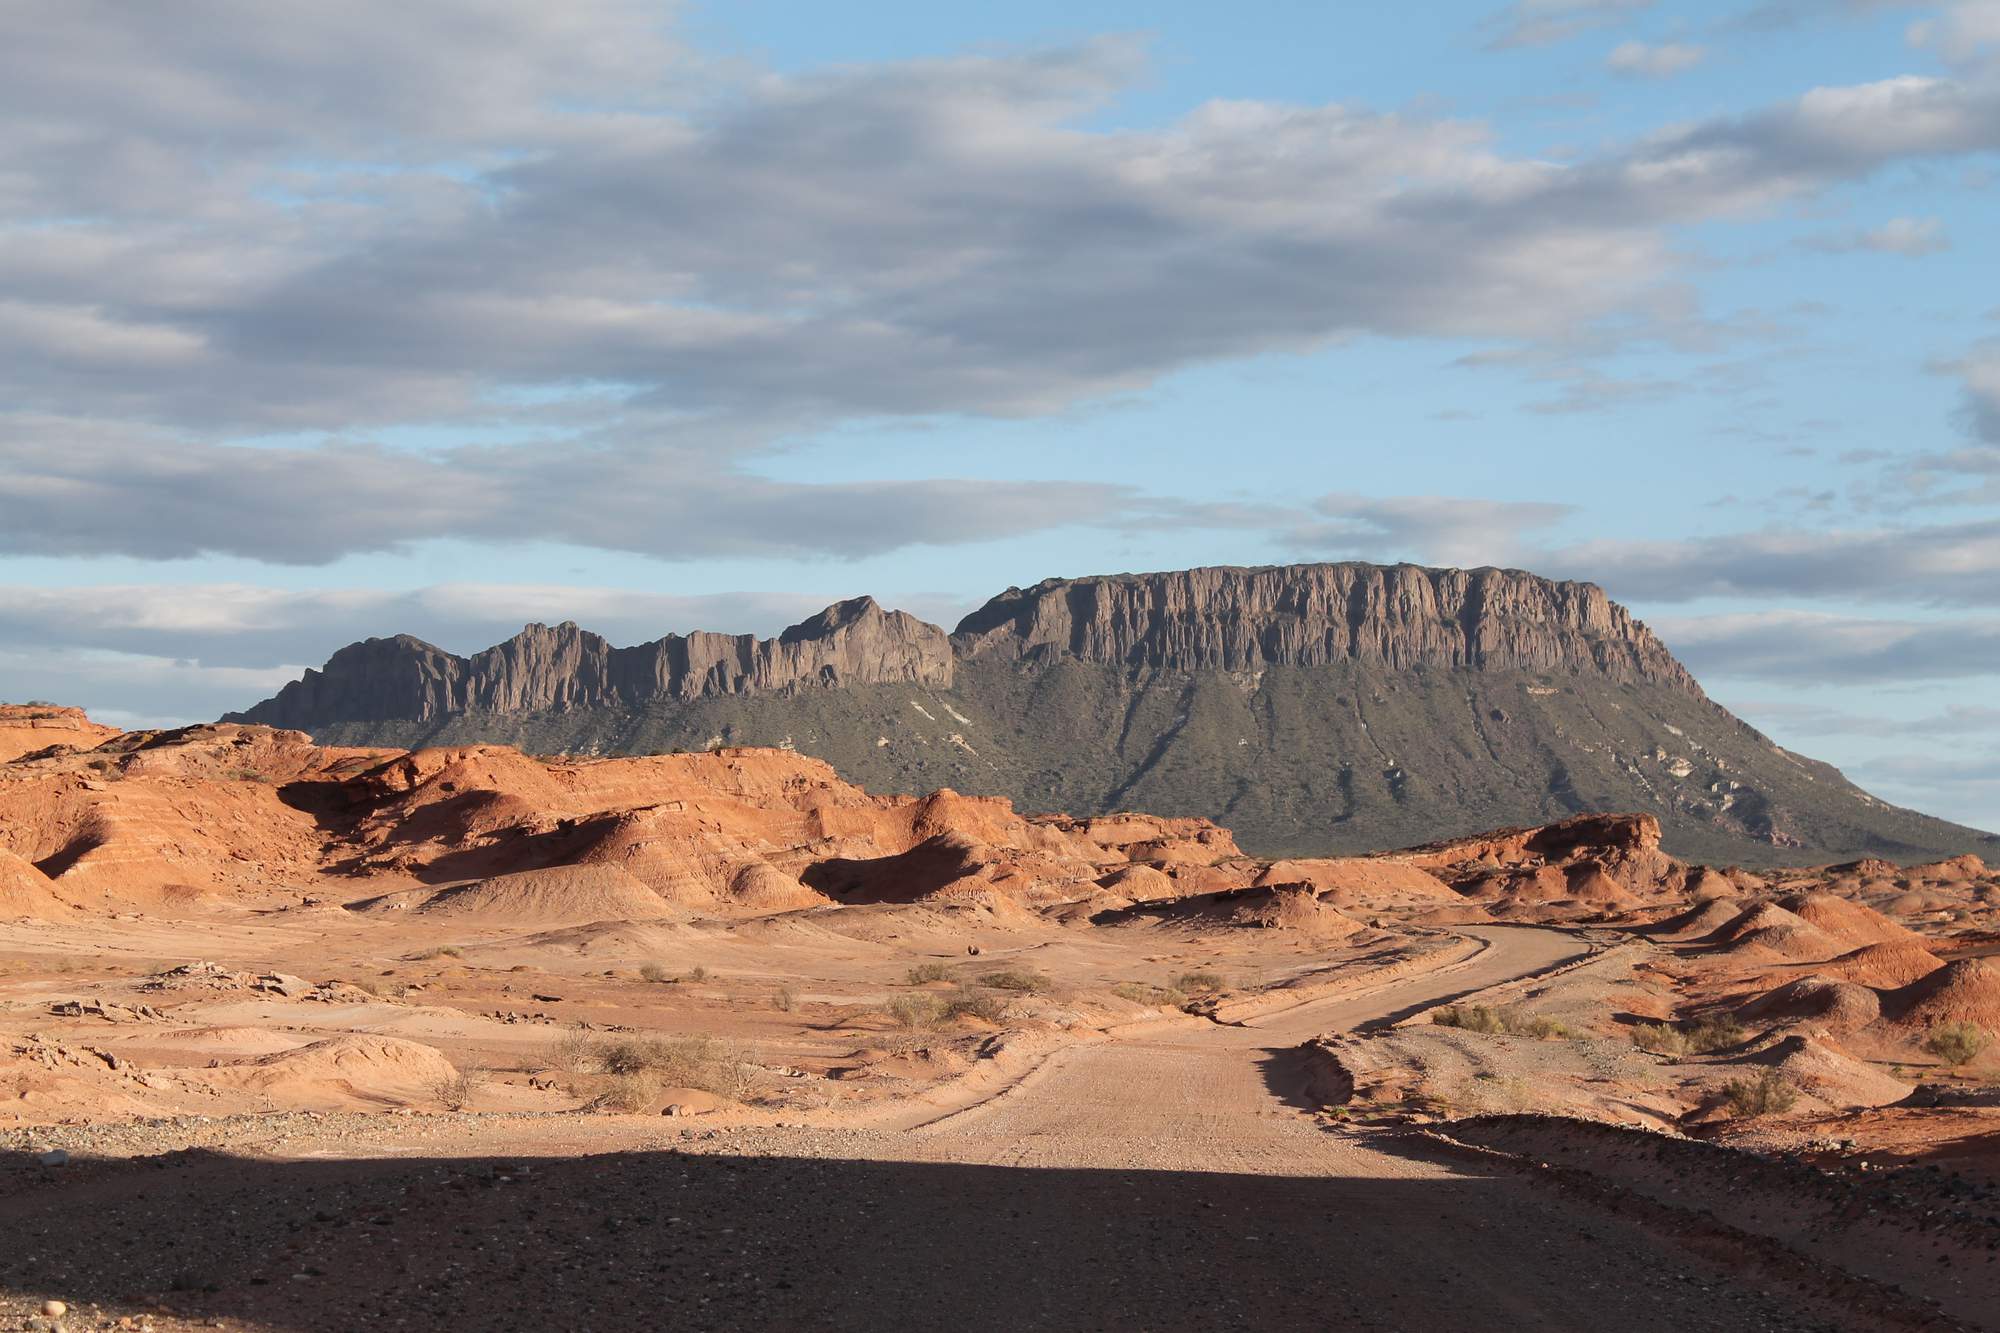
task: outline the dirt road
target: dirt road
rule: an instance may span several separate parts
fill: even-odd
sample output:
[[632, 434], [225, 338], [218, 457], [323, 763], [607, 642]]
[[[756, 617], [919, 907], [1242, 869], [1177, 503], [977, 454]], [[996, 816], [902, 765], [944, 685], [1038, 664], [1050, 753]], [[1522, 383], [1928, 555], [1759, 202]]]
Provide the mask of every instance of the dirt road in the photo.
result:
[[162, 1170], [125, 1169], [0, 1204], [0, 1280], [18, 1312], [48, 1296], [101, 1305], [104, 1316], [154, 1310], [156, 1327], [340, 1328], [405, 1325], [462, 1328], [1456, 1329], [1727, 1330], [1864, 1327], [1802, 1298], [1754, 1291], [1664, 1239], [1507, 1173], [1488, 1174], [1396, 1154], [1320, 1124], [1298, 1097], [1297, 1041], [1550, 965], [1578, 949], [1555, 932], [1495, 929], [1490, 951], [1461, 970], [1269, 1016], [1253, 1026], [1185, 1029], [1067, 1050], [993, 1101], [908, 1131], [742, 1130], [673, 1150], [572, 1157], [589, 1120], [492, 1143], [487, 1158], [432, 1154], [386, 1161], [197, 1159]]

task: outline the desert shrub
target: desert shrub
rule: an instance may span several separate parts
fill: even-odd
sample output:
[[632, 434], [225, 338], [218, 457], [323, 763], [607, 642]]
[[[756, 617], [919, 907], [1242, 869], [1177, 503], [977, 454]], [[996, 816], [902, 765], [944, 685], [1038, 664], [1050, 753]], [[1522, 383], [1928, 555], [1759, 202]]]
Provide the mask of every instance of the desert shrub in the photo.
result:
[[644, 1076], [652, 1079], [654, 1085], [696, 1089], [733, 1097], [740, 1096], [749, 1081], [741, 1060], [729, 1045], [707, 1036], [684, 1037], [627, 1039], [607, 1043], [597, 1048], [595, 1063], [614, 1080]]
[[605, 1073], [615, 1076], [636, 1074], [649, 1071], [656, 1067], [661, 1057], [661, 1043], [655, 1039], [624, 1039], [605, 1043], [594, 1050], [595, 1062]]
[[993, 988], [1035, 994], [1043, 993], [1051, 987], [1051, 981], [1046, 975], [1026, 970], [1003, 970], [987, 974], [981, 978], [981, 984]]
[[1682, 1027], [1667, 1023], [1640, 1023], [1633, 1029], [1632, 1038], [1635, 1045], [1658, 1054], [1673, 1056], [1692, 1054], [1707, 1054], [1741, 1044], [1749, 1034], [1739, 1025], [1724, 1018], [1710, 1017]]
[[789, 986], [780, 986], [774, 994], [772, 1001], [774, 1007], [781, 1012], [790, 1013], [797, 1009], [798, 1001], [795, 991]]
[[1675, 1056], [1686, 1054], [1688, 1050], [1687, 1036], [1680, 1029], [1669, 1023], [1640, 1023], [1632, 1029], [1631, 1040], [1635, 1046], [1657, 1054]]
[[1440, 1007], [1431, 1014], [1431, 1022], [1435, 1025], [1452, 1027], [1485, 1034], [1494, 1034], [1504, 1031], [1499, 1015], [1499, 1011], [1486, 1006], [1474, 1005]]
[[1209, 995], [1226, 989], [1226, 980], [1217, 974], [1205, 971], [1190, 971], [1179, 976], [1173, 981], [1172, 988], [1190, 995]]
[[638, 969], [641, 979], [650, 983], [664, 983], [671, 979], [672, 974], [663, 965], [656, 963], [645, 963]]
[[949, 968], [941, 963], [933, 962], [919, 965], [908, 969], [905, 978], [906, 984], [916, 986], [942, 981], [949, 980], [951, 975]]
[[698, 983], [707, 981], [711, 975], [705, 966], [698, 965], [687, 972], [684, 980]]
[[1164, 1008], [1178, 1008], [1187, 1002], [1187, 993], [1174, 988], [1157, 986], [1141, 983], [1122, 983], [1112, 989], [1115, 995], [1135, 1003]]
[[447, 1110], [456, 1112], [466, 1109], [470, 1104], [479, 1087], [485, 1082], [485, 1071], [475, 1068], [458, 1069], [449, 1075], [441, 1075], [433, 1083], [430, 1090], [434, 1099]]
[[1733, 1114], [1744, 1117], [1754, 1117], [1787, 1112], [1796, 1104], [1799, 1094], [1797, 1086], [1775, 1070], [1766, 1070], [1754, 1079], [1734, 1079], [1723, 1085], [1723, 1097]]
[[886, 1006], [889, 1015], [899, 1027], [910, 1029], [933, 1027], [942, 1015], [942, 1006], [932, 995], [895, 995]]
[[595, 1044], [580, 1026], [567, 1029], [555, 1038], [548, 1051], [548, 1064], [552, 1067], [571, 1072], [581, 1072], [595, 1062]]
[[1698, 1021], [1684, 1030], [1689, 1050], [1695, 1054], [1707, 1054], [1742, 1044], [1749, 1034], [1743, 1027], [1725, 1018], [1711, 1017]]
[[659, 1086], [658, 1078], [649, 1072], [613, 1074], [603, 1081], [589, 1104], [592, 1108], [617, 1112], [636, 1113], [648, 1110]]
[[748, 1072], [736, 1050], [726, 1043], [705, 1035], [670, 1039], [660, 1042], [656, 1070], [663, 1083], [673, 1087], [698, 1089], [733, 1098], [740, 1098], [748, 1088]]
[[1925, 1039], [1924, 1049], [1952, 1068], [1965, 1065], [1978, 1057], [1992, 1041], [1992, 1034], [1985, 1029], [1969, 1021], [1950, 1021], [1934, 1027]]
[[420, 953], [414, 956], [414, 961], [427, 961], [442, 958], [458, 958], [462, 955], [459, 947], [447, 945], [434, 948]]
[[962, 989], [945, 1002], [941, 1016], [947, 1019], [966, 1014], [990, 1023], [999, 1023], [1005, 1019], [1008, 1007], [1006, 1001], [999, 996], [984, 992]]
[[1453, 1027], [1482, 1034], [1519, 1036], [1537, 1039], [1572, 1039], [1580, 1035], [1567, 1024], [1543, 1015], [1531, 1014], [1517, 1007], [1495, 1007], [1480, 1005], [1454, 1005], [1442, 1007], [1432, 1013], [1432, 1021], [1435, 1025]]

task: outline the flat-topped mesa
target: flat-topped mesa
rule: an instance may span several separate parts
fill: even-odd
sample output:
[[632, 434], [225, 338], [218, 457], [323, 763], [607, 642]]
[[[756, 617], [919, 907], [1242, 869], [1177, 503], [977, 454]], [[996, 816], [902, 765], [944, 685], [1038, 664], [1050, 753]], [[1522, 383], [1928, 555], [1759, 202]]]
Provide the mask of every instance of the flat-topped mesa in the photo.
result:
[[953, 639], [961, 656], [1066, 654], [1088, 661], [1171, 670], [1256, 670], [1273, 666], [1318, 666], [1350, 662], [1393, 669], [1458, 668], [1600, 673], [1615, 680], [1652, 682], [1700, 693], [1693, 679], [1650, 631], [1594, 584], [1552, 580], [1515, 570], [1466, 570], [1340, 563], [1249, 568], [1215, 567], [1163, 573], [1052, 580], [1001, 594], [961, 622]]
[[899, 611], [888, 611], [864, 596], [838, 604], [771, 639], [697, 631], [622, 649], [568, 621], [553, 627], [533, 623], [503, 643], [463, 658], [409, 636], [368, 640], [340, 649], [319, 672], [311, 669], [272, 698], [226, 720], [310, 728], [332, 720], [362, 722], [435, 721], [463, 712], [507, 713], [617, 706], [638, 707], [650, 702], [869, 683], [920, 683], [949, 688], [955, 663], [946, 631]]

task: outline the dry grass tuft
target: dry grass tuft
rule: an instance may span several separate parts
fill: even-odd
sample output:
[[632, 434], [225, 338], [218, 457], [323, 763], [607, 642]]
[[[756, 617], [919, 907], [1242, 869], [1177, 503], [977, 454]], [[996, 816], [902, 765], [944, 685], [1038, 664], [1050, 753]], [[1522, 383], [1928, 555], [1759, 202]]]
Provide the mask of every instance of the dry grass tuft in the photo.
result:
[[1743, 1117], [1754, 1117], [1787, 1112], [1795, 1105], [1800, 1094], [1797, 1085], [1776, 1070], [1765, 1070], [1757, 1078], [1731, 1080], [1723, 1086], [1723, 1097], [1733, 1114]]
[[1481, 1005], [1451, 1005], [1432, 1012], [1431, 1020], [1434, 1025], [1453, 1027], [1482, 1034], [1518, 1036], [1536, 1039], [1574, 1039], [1581, 1035], [1569, 1025], [1546, 1016], [1531, 1014], [1517, 1007], [1493, 1007]]

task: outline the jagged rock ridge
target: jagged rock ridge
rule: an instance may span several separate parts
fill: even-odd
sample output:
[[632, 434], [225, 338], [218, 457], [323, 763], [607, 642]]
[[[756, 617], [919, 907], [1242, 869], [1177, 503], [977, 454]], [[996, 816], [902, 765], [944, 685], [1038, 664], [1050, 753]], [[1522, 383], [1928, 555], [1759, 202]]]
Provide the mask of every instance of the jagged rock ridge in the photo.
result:
[[951, 633], [863, 598], [841, 604], [773, 639], [698, 633], [620, 649], [573, 626], [531, 627], [509, 642], [464, 659], [409, 638], [358, 643], [236, 720], [300, 728], [326, 743], [403, 746], [502, 742], [540, 753], [643, 753], [723, 744], [797, 747], [873, 790], [955, 790], [1010, 797], [1024, 808], [1099, 813], [1126, 809], [1218, 819], [1261, 855], [1320, 855], [1425, 843], [1486, 828], [1546, 823], [1587, 811], [1626, 810], [1656, 815], [1675, 855], [1755, 864], [1874, 855], [1909, 860], [2000, 851], [1994, 837], [1890, 806], [1857, 789], [1831, 767], [1784, 750], [1713, 702], [1645, 625], [1594, 586], [1494, 568], [1469, 571], [1342, 563], [1053, 580], [1000, 594]]
[[645, 704], [819, 686], [899, 682], [949, 687], [955, 662], [946, 632], [901, 611], [886, 611], [868, 596], [838, 604], [772, 639], [696, 631], [622, 649], [568, 621], [554, 627], [531, 624], [507, 641], [464, 659], [410, 636], [366, 640], [339, 650], [321, 671], [308, 671], [273, 698], [229, 719], [307, 730], [334, 722], [435, 722], [466, 712], [513, 713]]

